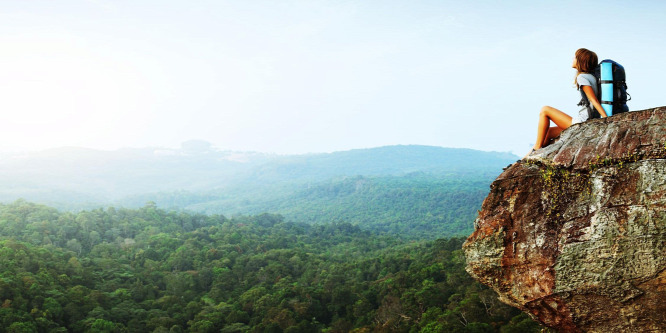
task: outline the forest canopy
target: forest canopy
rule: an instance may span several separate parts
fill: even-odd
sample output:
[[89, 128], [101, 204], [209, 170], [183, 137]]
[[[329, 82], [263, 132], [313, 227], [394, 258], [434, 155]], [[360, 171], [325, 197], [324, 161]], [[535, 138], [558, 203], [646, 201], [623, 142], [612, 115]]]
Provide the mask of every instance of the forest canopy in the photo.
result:
[[518, 311], [499, 302], [493, 292], [473, 281], [465, 271], [460, 238], [413, 241], [377, 234], [348, 223], [310, 224], [291, 222], [279, 215], [265, 214], [227, 218], [221, 215], [190, 214], [163, 210], [150, 203], [139, 209], [108, 208], [71, 213], [20, 200], [0, 207], [0, 332], [371, 332], [537, 332], [540, 327]]

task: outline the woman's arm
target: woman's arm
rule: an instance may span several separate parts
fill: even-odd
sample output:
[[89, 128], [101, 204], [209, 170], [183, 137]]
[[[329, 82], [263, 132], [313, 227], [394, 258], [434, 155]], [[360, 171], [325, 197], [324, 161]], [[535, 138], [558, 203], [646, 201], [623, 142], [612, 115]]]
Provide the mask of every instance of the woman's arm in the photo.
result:
[[607, 115], [595, 95], [592, 87], [591, 86], [583, 85], [581, 87], [586, 95], [588, 100], [594, 107], [599, 113], [603, 119], [604, 118], [608, 116]]

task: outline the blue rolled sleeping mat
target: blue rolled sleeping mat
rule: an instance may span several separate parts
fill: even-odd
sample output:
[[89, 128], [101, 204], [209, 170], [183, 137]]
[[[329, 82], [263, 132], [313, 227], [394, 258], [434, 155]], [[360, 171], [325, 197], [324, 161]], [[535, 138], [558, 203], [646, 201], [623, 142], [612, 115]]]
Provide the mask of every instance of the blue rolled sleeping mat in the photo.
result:
[[612, 69], [613, 65], [611, 62], [607, 62], [603, 61], [600, 65], [600, 76], [601, 80], [600, 84], [601, 88], [600, 94], [601, 98], [601, 105], [605, 111], [608, 116], [612, 115], [613, 104], [612, 106], [613, 99], [613, 74]]

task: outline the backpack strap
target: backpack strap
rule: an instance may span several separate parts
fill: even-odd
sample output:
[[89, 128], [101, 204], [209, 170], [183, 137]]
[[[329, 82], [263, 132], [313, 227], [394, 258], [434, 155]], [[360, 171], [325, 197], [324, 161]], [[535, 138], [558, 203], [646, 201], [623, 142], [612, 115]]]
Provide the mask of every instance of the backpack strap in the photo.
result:
[[581, 101], [576, 105], [586, 107], [588, 114], [588, 119], [601, 118], [600, 114], [599, 113], [591, 104], [588, 99], [583, 90], [579, 88], [579, 91], [581, 95]]

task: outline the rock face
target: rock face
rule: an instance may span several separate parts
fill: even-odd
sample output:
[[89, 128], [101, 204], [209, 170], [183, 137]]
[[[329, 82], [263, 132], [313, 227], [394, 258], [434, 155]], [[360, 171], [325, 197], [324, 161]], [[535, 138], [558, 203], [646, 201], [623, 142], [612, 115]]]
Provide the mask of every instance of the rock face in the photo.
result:
[[494, 182], [475, 223], [475, 230], [463, 246], [467, 260], [467, 270], [474, 278], [498, 291], [501, 300], [526, 312], [545, 325], [563, 332], [666, 332], [666, 107], [627, 113], [574, 125], [563, 132], [559, 140], [507, 168]]

